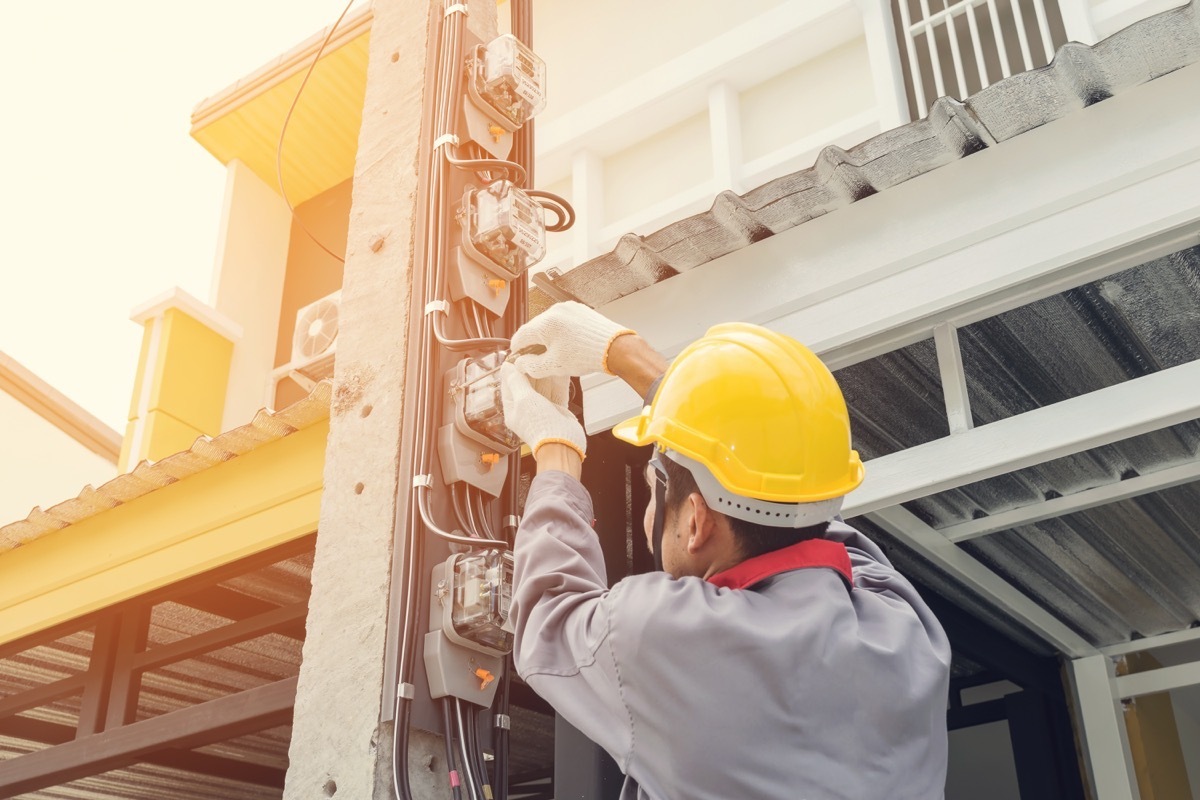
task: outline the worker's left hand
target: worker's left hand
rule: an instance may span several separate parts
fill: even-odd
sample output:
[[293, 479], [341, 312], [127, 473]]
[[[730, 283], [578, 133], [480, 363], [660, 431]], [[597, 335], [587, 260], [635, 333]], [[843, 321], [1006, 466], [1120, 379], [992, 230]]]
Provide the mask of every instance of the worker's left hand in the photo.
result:
[[531, 379], [512, 363], [504, 363], [500, 370], [501, 393], [505, 422], [508, 428], [530, 447], [535, 457], [541, 445], [553, 442], [571, 447], [583, 458], [586, 451], [586, 437], [582, 427], [567, 407], [569, 392], [569, 379], [565, 377]]

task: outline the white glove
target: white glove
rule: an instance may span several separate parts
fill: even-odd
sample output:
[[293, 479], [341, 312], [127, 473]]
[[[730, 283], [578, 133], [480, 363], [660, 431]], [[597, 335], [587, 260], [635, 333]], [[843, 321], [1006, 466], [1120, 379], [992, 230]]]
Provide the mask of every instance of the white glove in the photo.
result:
[[610, 345], [618, 336], [635, 333], [575, 300], [556, 304], [518, 329], [511, 339], [510, 352], [514, 354], [514, 360], [527, 375], [536, 378], [556, 376], [578, 376], [595, 372], [607, 372], [607, 358]]
[[530, 447], [535, 457], [541, 445], [553, 442], [570, 446], [583, 458], [586, 452], [586, 438], [583, 428], [566, 406], [569, 395], [569, 380], [563, 376], [532, 380], [513, 363], [504, 363], [500, 370], [501, 395], [505, 422], [508, 428]]

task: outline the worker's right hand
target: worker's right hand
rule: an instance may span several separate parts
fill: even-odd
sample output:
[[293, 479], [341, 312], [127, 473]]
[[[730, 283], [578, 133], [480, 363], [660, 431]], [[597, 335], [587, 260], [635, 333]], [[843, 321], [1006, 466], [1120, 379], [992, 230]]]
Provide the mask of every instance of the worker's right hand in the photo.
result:
[[586, 451], [586, 438], [583, 428], [567, 407], [569, 392], [569, 380], [565, 377], [555, 377], [532, 380], [513, 363], [504, 363], [500, 370], [501, 396], [505, 422], [508, 428], [530, 447], [535, 459], [540, 446], [550, 443], [560, 443], [576, 451], [582, 460]]
[[514, 362], [525, 374], [535, 378], [582, 375], [597, 372], [612, 374], [608, 368], [608, 356], [610, 345], [620, 336], [635, 332], [605, 317], [587, 306], [573, 300], [556, 304], [521, 327], [512, 337], [510, 348]]

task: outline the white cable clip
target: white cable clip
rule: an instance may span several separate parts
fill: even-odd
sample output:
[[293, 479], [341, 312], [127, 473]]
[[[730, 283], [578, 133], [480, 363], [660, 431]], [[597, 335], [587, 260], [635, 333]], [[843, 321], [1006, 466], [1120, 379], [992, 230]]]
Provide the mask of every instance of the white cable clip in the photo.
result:
[[467, 5], [462, 3], [457, 3], [446, 8], [444, 14], [446, 18], [455, 13], [461, 13], [465, 16], [469, 16], [469, 11]]
[[494, 714], [494, 727], [499, 729], [510, 730], [511, 728], [511, 720], [509, 715], [505, 714]]
[[422, 474], [414, 476], [412, 483], [413, 488], [430, 488], [432, 485], [432, 476], [429, 474]]
[[406, 682], [402, 682], [398, 684], [397, 693], [403, 699], [411, 700], [415, 698], [415, 688], [414, 684]]
[[433, 300], [426, 304], [424, 311], [425, 315], [427, 316], [433, 313], [438, 312], [445, 314], [449, 313], [450, 306], [448, 301], [444, 300]]
[[455, 134], [447, 133], [440, 136], [434, 141], [433, 147], [435, 151], [444, 144], [451, 144], [456, 147], [461, 143], [459, 139]]

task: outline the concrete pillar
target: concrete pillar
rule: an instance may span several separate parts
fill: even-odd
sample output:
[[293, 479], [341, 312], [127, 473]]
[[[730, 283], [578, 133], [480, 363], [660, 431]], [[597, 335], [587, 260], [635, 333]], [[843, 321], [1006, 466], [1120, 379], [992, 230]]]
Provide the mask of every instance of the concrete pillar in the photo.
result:
[[[406, 532], [394, 531], [403, 447], [412, 439], [401, 428], [409, 319], [411, 282], [414, 265], [415, 223], [421, 176], [417, 174], [422, 136], [422, 108], [431, 98], [426, 72], [430, 36], [442, 14], [441, 4], [421, 0], [375, 0], [363, 118], [358, 145], [341, 304], [337, 362], [312, 589], [284, 797], [293, 800], [328, 797], [383, 800], [394, 797], [391, 780], [392, 723], [381, 723], [392, 542]], [[417, 799], [449, 796], [440, 738], [414, 730], [410, 754], [413, 795]], [[495, 35], [495, 3], [471, 1], [470, 28], [485, 39]]]

